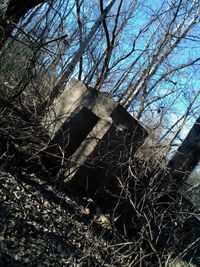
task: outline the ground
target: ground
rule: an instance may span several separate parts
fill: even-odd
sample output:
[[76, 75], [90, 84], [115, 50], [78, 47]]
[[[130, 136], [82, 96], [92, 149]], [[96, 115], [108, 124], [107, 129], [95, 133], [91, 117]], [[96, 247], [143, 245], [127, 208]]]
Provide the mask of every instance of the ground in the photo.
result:
[[88, 196], [83, 197], [70, 191], [64, 190], [58, 179], [57, 182], [45, 169], [41, 160], [41, 152], [45, 145], [45, 137], [41, 138], [42, 129], [37, 122], [33, 125], [14, 116], [9, 119], [2, 117], [0, 136], [1, 141], [0, 152], [0, 267], [11, 266], [70, 266], [74, 267], [89, 266], [137, 266], [147, 267], [152, 266], [177, 266], [170, 265], [173, 259], [181, 256], [185, 261], [183, 266], [200, 266], [200, 222], [194, 207], [187, 203], [182, 196], [177, 194], [175, 187], [159, 191], [157, 187], [146, 187], [146, 182], [142, 183], [143, 176], [139, 170], [138, 176], [133, 174], [130, 178], [132, 179], [132, 190], [138, 198], [130, 197], [130, 191], [126, 191], [128, 199], [123, 199], [126, 195], [121, 195], [120, 201], [126, 206], [128, 200], [130, 201], [129, 205], [134, 212], [126, 215], [131, 227], [131, 234], [126, 235], [123, 222], [120, 217], [121, 211], [124, 212], [123, 207], [116, 214], [116, 206], [112, 210], [108, 208], [106, 202], [100, 207]]
[[[0, 214], [0, 246], [1, 250], [0, 257], [1, 266], [115, 266], [115, 264], [125, 262], [126, 255], [120, 253], [126, 245], [121, 238], [113, 239], [112, 228], [109, 224], [109, 220], [108, 215], [102, 215], [99, 209], [94, 206], [90, 209], [90, 205], [91, 200], [86, 199], [82, 200], [77, 197], [68, 196], [51, 185], [41, 180], [33, 175], [11, 174], [1, 171], [0, 176], [0, 201], [1, 205]], [[104, 219], [107, 218], [107, 226]]]

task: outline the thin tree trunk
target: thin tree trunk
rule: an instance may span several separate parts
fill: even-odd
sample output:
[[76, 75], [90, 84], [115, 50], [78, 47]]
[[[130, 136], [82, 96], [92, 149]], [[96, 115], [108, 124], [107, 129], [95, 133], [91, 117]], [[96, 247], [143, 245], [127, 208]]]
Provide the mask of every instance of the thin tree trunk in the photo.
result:
[[77, 50], [72, 59], [68, 65], [65, 72], [64, 72], [62, 76], [55, 87], [54, 87], [50, 96], [49, 103], [50, 105], [53, 101], [59, 94], [62, 90], [64, 86], [68, 81], [76, 66], [79, 61], [83, 55], [85, 51], [93, 37], [99, 28], [101, 24], [107, 15], [114, 4], [116, 0], [112, 0], [110, 3], [104, 10], [100, 16], [93, 25], [89, 33], [83, 41], [81, 47]]
[[200, 160], [200, 116], [199, 116], [192, 128], [183, 142], [167, 165], [166, 169], [160, 171], [155, 177], [153, 183], [162, 182], [162, 186], [164, 182], [165, 183], [169, 184], [171, 182], [181, 184], [188, 175], [192, 172], [199, 162]]

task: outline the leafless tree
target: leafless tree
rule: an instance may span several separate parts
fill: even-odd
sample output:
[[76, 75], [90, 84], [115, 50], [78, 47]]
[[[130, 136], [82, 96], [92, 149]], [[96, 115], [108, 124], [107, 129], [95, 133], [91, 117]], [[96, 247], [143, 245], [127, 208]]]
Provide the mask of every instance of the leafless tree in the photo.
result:
[[55, 98], [61, 91], [66, 83], [69, 79], [73, 72], [77, 64], [77, 63], [82, 57], [85, 51], [85, 50], [88, 46], [90, 41], [93, 37], [110, 10], [116, 1], [117, 0], [112, 0], [104, 10], [102, 10], [102, 12], [98, 19], [95, 22], [91, 28], [90, 31], [83, 41], [82, 40], [81, 45], [79, 48], [75, 53], [68, 65], [67, 64], [66, 70], [62, 75], [57, 84], [53, 89], [52, 93], [50, 97], [50, 102], [55, 99]]
[[[11, 48], [16, 46], [14, 54], [22, 54], [23, 50], [28, 51], [26, 60], [27, 64], [23, 64], [21, 69], [24, 75], [18, 73], [12, 81], [10, 93], [14, 98], [24, 92], [23, 99], [27, 98], [36, 100], [30, 95], [39, 95], [37, 102], [50, 103], [59, 93], [70, 77], [76, 77], [83, 80], [88, 85], [104, 91], [108, 95], [118, 101], [138, 119], [148, 126], [147, 117], [152, 126], [159, 135], [156, 139], [169, 145], [167, 152], [176, 143], [184, 127], [188, 127], [189, 121], [197, 112], [197, 107], [199, 102], [198, 75], [199, 56], [196, 47], [199, 40], [197, 34], [199, 27], [199, 8], [197, 0], [164, 1], [153, 6], [150, 1], [137, 0], [133, 1], [127, 0], [118, 0], [106, 2], [101, 1], [88, 2], [84, 0], [68, 1], [59, 0], [40, 5], [43, 1], [28, 1], [21, 9], [17, 10], [18, 1], [8, 1], [1, 5], [2, 18], [11, 16], [11, 9], [14, 15], [12, 26], [16, 28], [12, 34], [13, 38], [7, 44], [7, 51], [4, 46], [4, 59]], [[6, 76], [2, 81], [8, 83]], [[5, 67], [2, 67], [1, 71], [5, 73]], [[21, 62], [16, 55], [16, 61]], [[185, 95], [190, 95], [187, 100]]]

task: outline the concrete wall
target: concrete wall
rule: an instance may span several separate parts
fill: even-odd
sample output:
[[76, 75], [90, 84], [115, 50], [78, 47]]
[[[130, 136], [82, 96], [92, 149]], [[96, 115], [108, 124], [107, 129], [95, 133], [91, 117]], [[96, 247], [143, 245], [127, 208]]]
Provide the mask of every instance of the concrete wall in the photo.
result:
[[59, 167], [64, 161], [63, 170], [65, 183], [73, 190], [87, 191], [92, 193], [101, 192], [107, 187], [116, 184], [119, 173], [127, 161], [131, 159], [139, 146], [143, 143], [147, 133], [137, 120], [132, 117], [121, 105], [97, 90], [87, 88], [82, 82], [72, 79], [66, 87], [60, 97], [55, 101], [46, 117], [44, 118], [43, 123], [48, 129], [50, 138], [49, 146], [46, 151], [51, 166], [56, 165]]

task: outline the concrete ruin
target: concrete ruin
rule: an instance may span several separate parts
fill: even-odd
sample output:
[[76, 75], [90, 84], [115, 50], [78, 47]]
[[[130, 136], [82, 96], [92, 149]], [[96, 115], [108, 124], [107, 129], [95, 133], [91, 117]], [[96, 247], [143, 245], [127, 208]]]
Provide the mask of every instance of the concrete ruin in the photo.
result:
[[49, 112], [44, 119], [43, 123], [48, 129], [50, 140], [48, 147], [45, 152], [46, 158], [49, 163], [49, 167], [55, 170], [56, 173], [62, 170], [65, 184], [73, 190], [85, 191], [95, 194], [109, 188], [117, 187], [117, 181], [122, 171], [126, 172], [126, 165], [133, 157], [137, 149], [143, 142], [147, 135], [146, 130], [118, 103], [114, 101], [103, 93], [92, 88], [88, 88], [81, 82], [75, 79], [72, 79], [59, 97], [53, 104]]

